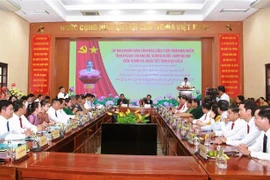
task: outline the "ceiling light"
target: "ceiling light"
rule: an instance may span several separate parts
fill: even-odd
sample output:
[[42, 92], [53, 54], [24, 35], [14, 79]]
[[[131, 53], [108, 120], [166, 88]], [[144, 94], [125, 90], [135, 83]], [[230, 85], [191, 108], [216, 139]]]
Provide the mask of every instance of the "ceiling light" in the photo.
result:
[[85, 16], [99, 16], [99, 12], [97, 11], [81, 11], [81, 13]]
[[184, 13], [184, 11], [176, 10], [169, 10], [171, 11], [167, 11], [166, 14], [167, 15], [183, 15]]
[[40, 15], [49, 14], [49, 12], [45, 10], [31, 10], [27, 11], [22, 11], [24, 14], [29, 15]]
[[223, 9], [219, 12], [224, 13], [243, 13], [248, 11], [250, 9], [248, 8], [246, 9]]

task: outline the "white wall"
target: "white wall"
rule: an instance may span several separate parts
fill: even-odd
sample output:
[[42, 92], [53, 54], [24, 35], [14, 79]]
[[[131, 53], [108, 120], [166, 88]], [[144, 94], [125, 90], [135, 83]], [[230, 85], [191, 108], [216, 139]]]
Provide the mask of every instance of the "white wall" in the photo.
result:
[[0, 10], [0, 62], [7, 63], [8, 65], [8, 85], [9, 89], [13, 82], [17, 84], [17, 88], [18, 88], [27, 94], [28, 88], [28, 81], [29, 47], [29, 37], [30, 27], [28, 22], [18, 16], [14, 13]]
[[258, 98], [261, 96], [265, 97], [265, 64], [270, 63], [270, 8], [266, 9], [261, 9], [244, 21], [243, 26], [243, 41], [244, 69], [244, 93], [245, 97], [251, 97]]

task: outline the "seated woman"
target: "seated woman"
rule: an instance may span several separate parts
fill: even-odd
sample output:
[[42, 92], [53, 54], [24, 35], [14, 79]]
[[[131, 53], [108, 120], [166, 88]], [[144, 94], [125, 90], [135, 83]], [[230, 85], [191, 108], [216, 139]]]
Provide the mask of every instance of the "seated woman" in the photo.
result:
[[55, 124], [55, 122], [54, 121], [50, 121], [49, 117], [47, 113], [48, 110], [50, 106], [50, 103], [49, 102], [45, 100], [41, 100], [40, 102], [41, 106], [41, 111], [38, 115], [39, 119], [44, 123], [42, 123], [45, 127], [50, 126]]
[[259, 106], [268, 106], [268, 103], [266, 101], [263, 97], [260, 97], [259, 100]]
[[35, 125], [39, 125], [43, 123], [43, 122], [38, 116], [38, 115], [41, 111], [41, 104], [38, 102], [34, 102], [30, 104], [28, 104], [27, 113], [28, 117], [27, 118], [31, 124]]

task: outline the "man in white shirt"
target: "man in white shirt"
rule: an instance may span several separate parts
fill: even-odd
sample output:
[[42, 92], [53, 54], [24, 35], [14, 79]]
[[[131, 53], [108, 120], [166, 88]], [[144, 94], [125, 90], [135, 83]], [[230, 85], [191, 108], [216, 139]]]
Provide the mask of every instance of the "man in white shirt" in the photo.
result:
[[27, 106], [33, 102], [35, 97], [34, 94], [31, 93], [26, 96], [26, 100], [25, 105], [27, 109], [29, 107]]
[[41, 94], [39, 94], [37, 98], [34, 102], [39, 102], [43, 100], [44, 100], [44, 96]]
[[[7, 121], [11, 122], [9, 123], [11, 131], [16, 134], [24, 134], [27, 136], [31, 135], [33, 131], [34, 132], [37, 132], [38, 129], [37, 126], [33, 125], [28, 121], [24, 115], [26, 112], [26, 108], [24, 104], [23, 105], [23, 100], [18, 100], [13, 103], [14, 111], [13, 116]], [[42, 128], [40, 124], [39, 129], [40, 131]]]
[[175, 109], [175, 113], [184, 113], [188, 108], [187, 104], [188, 102], [188, 97], [186, 95], [182, 95], [180, 98], [180, 103], [183, 104], [181, 108], [182, 109], [176, 110]]
[[[59, 113], [63, 119], [71, 119], [75, 117], [75, 115], [67, 115], [65, 111], [63, 110], [66, 105], [66, 101], [62, 98], [59, 99], [60, 101]], [[66, 98], [69, 99], [70, 101], [70, 98]]]
[[5, 100], [1, 100], [0, 103], [0, 136], [7, 133], [11, 132], [11, 131], [8, 119], [10, 119], [12, 117], [13, 113], [13, 106], [11, 102], [12, 101]]
[[[233, 105], [228, 108], [228, 119], [230, 120], [227, 126], [224, 121], [221, 121], [221, 130], [219, 131], [214, 131], [215, 136], [223, 136], [227, 138], [228, 139], [235, 140], [239, 140], [243, 139], [246, 134], [246, 129], [247, 123], [243, 120], [239, 118], [239, 109], [237, 105]], [[216, 141], [217, 142], [221, 141], [217, 138]]]
[[238, 148], [241, 153], [250, 157], [252, 157], [264, 160], [270, 160], [270, 108], [266, 108], [259, 111], [258, 116], [255, 116], [255, 123], [258, 128], [262, 130], [261, 134], [260, 135], [257, 139], [255, 144], [247, 148], [247, 146], [243, 144], [239, 145]]
[[65, 88], [62, 86], [59, 87], [59, 92], [57, 96], [58, 99], [63, 98], [64, 99], [69, 97], [68, 93], [65, 92]]
[[95, 106], [94, 102], [95, 96], [92, 94], [86, 94], [86, 100], [84, 106], [84, 107], [86, 110], [90, 110], [94, 108], [95, 108]]
[[[227, 117], [227, 112], [229, 105], [228, 101], [224, 100], [220, 100], [217, 104], [217, 111], [220, 116], [220, 119], [217, 121], [214, 120], [216, 119], [211, 118], [210, 125], [206, 125], [201, 127], [201, 131], [217, 131], [221, 130], [221, 127], [220, 122], [222, 121], [226, 121]], [[213, 108], [212, 106], [211, 108]]]
[[217, 98], [216, 99], [217, 103], [219, 100], [225, 100], [229, 102], [230, 105], [230, 98], [228, 94], [226, 94], [226, 91], [225, 86], [221, 85], [219, 87], [218, 85], [217, 91], [218, 89], [218, 93], [219, 93]]
[[67, 124], [67, 123], [69, 119], [65, 118], [61, 115], [59, 111], [60, 107], [60, 103], [59, 99], [55, 98], [52, 100], [52, 104], [51, 106], [48, 110], [47, 112], [50, 120], [51, 121], [58, 123], [62, 123]]
[[183, 82], [181, 83], [181, 87], [186, 88], [192, 87], [191, 86], [191, 85], [188, 81], [188, 79], [189, 78], [185, 77]]
[[207, 102], [203, 102], [202, 105], [202, 110], [204, 114], [201, 118], [193, 120], [192, 123], [197, 125], [201, 127], [201, 126], [210, 125], [211, 121], [211, 103]]
[[255, 124], [254, 117], [254, 113], [257, 113], [260, 111], [258, 110], [255, 111], [256, 107], [257, 108], [256, 104], [252, 101], [248, 100], [244, 100], [239, 106], [239, 117], [247, 122], [247, 127], [246, 125], [245, 131], [247, 135], [241, 140], [232, 140], [228, 139], [228, 140], [224, 137], [220, 138], [220, 140], [228, 145], [235, 146], [237, 146], [241, 144], [245, 144], [248, 146], [252, 145], [255, 141], [258, 136], [259, 136], [261, 132]]

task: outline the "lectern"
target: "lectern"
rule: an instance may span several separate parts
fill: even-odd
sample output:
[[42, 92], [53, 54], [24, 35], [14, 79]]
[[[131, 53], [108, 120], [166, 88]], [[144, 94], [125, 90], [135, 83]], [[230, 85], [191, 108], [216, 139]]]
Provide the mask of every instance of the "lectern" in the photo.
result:
[[192, 99], [192, 93], [194, 90], [194, 88], [186, 87], [182, 87], [178, 86], [177, 89], [179, 92], [179, 94], [180, 96], [185, 95], [190, 99]]

